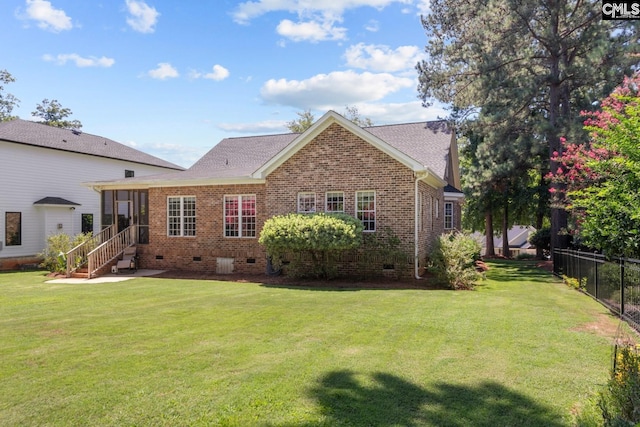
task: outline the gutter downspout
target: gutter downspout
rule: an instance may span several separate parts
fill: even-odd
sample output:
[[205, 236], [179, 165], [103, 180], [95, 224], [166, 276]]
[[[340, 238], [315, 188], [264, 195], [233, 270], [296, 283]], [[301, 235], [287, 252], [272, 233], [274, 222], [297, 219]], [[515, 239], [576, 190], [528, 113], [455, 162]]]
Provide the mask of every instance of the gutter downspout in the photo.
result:
[[419, 205], [419, 198], [418, 183], [422, 178], [417, 172], [415, 175], [415, 181], [414, 190], [415, 194], [414, 211], [414, 271], [415, 279], [420, 280], [422, 279], [419, 274]]

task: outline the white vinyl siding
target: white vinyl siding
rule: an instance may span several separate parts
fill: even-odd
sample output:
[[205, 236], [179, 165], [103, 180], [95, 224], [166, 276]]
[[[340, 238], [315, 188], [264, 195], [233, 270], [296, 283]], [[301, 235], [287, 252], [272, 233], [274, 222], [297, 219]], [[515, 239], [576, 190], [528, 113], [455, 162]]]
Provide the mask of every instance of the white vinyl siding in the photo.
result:
[[[36, 255], [45, 249], [47, 235], [64, 233], [72, 236], [82, 231], [82, 214], [93, 214], [94, 233], [100, 232], [101, 217], [100, 206], [100, 194], [82, 183], [123, 179], [124, 170], [134, 170], [137, 177], [168, 172], [166, 168], [144, 165], [122, 160], [112, 159], [58, 150], [0, 141], [0, 182], [11, 182], [0, 193], [0, 242], [4, 243], [0, 251], [0, 258]], [[22, 233], [20, 246], [4, 246], [5, 238], [5, 212], [21, 212]], [[60, 207], [40, 206], [33, 203], [46, 197], [60, 197], [79, 204], [75, 210], [65, 206]]]

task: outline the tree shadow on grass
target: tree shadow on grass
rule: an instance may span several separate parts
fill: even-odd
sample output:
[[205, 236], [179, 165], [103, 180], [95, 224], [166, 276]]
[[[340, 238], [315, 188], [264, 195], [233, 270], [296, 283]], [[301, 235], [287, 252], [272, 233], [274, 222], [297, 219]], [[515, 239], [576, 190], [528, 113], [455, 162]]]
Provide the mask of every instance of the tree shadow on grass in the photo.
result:
[[560, 422], [562, 416], [550, 408], [542, 405], [523, 395], [494, 382], [485, 382], [474, 387], [442, 383], [438, 383], [427, 390], [396, 376], [384, 373], [375, 374], [363, 384], [354, 372], [344, 370], [332, 372], [321, 378], [317, 386], [310, 390], [310, 394], [321, 407], [322, 421], [314, 423], [290, 424], [283, 424], [283, 426], [309, 427], [328, 426], [448, 426], [454, 427], [471, 426], [475, 427], [514, 426], [536, 426], [559, 427], [565, 425]]

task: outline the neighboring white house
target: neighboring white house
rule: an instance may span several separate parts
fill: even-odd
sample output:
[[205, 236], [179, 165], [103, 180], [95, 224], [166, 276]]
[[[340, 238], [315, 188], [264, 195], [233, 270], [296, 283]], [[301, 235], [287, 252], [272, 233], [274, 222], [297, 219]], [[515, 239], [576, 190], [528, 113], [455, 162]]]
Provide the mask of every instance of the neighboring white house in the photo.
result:
[[103, 137], [66, 129], [56, 128], [39, 123], [17, 119], [0, 123], [0, 269], [14, 268], [21, 263], [34, 262], [38, 253], [45, 248], [47, 236], [61, 232], [71, 235], [88, 231], [96, 232], [101, 230], [100, 194], [81, 184], [89, 181], [145, 176], [184, 169], [179, 166]]
[[[517, 257], [518, 255], [525, 254], [536, 255], [536, 250], [535, 246], [528, 242], [529, 236], [537, 230], [531, 226], [515, 225], [510, 229], [509, 229], [507, 234], [510, 252], [512, 257]], [[498, 235], [494, 236], [494, 247], [496, 255], [502, 255], [503, 244], [502, 235]], [[481, 254], [484, 256], [486, 252], [486, 240], [483, 233], [474, 233], [474, 235], [481, 244], [482, 246], [482, 250]]]

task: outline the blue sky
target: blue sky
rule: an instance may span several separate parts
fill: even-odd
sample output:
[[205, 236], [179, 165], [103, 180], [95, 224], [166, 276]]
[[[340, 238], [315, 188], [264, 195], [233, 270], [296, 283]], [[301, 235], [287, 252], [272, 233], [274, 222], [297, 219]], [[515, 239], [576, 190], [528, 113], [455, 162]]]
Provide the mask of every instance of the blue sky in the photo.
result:
[[346, 105], [354, 108], [377, 124], [384, 124], [430, 120], [446, 114], [440, 108], [423, 108], [417, 96], [417, 75], [414, 66], [423, 57], [426, 40], [419, 17], [427, 11], [428, 0], [258, 0], [250, 1], [210, 0], [100, 0], [1, 0], [0, 38], [4, 40], [0, 56], [0, 68], [10, 72], [17, 81], [5, 86], [5, 91], [19, 98], [20, 106], [12, 113], [28, 121], [42, 99], [55, 99], [74, 113], [70, 118], [82, 121], [84, 132], [105, 136], [186, 167], [188, 167], [224, 137], [288, 132], [284, 124], [298, 117], [296, 113], [310, 108], [317, 119], [329, 109], [344, 113]]

